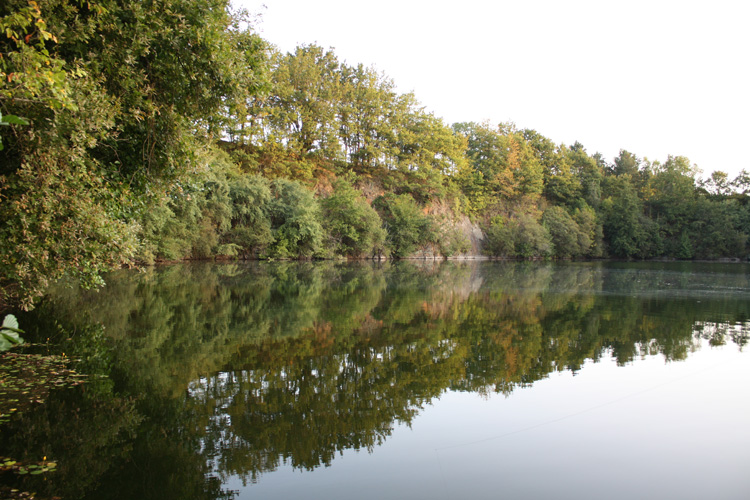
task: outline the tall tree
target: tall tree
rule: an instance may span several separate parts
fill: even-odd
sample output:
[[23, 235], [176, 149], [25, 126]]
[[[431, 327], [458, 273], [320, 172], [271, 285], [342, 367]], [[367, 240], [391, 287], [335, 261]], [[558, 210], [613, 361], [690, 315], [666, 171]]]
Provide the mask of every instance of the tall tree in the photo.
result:
[[[572, 172], [578, 180], [580, 187], [581, 200], [590, 206], [595, 207], [599, 206], [601, 195], [601, 185], [604, 174], [600, 166], [595, 159], [587, 154], [584, 147], [580, 143], [576, 142], [567, 152]], [[573, 204], [579, 204], [574, 202]]]
[[486, 207], [493, 199], [516, 200], [523, 197], [534, 199], [541, 194], [543, 187], [543, 177], [542, 166], [532, 147], [522, 133], [518, 131], [513, 124], [501, 124], [494, 129], [487, 123], [480, 124], [472, 123], [458, 123], [453, 126], [455, 132], [466, 138], [469, 167], [468, 175], [461, 176], [460, 183], [470, 197], [478, 195]]
[[342, 96], [338, 106], [339, 136], [345, 152], [345, 157], [351, 168], [360, 173], [371, 175], [379, 170], [385, 170], [396, 164], [395, 155], [396, 134], [398, 127], [396, 122], [398, 97], [394, 90], [395, 86], [392, 81], [379, 74], [373, 68], [367, 68], [360, 64], [354, 68], [342, 64], [341, 73]]
[[269, 120], [277, 139], [281, 140], [295, 153], [303, 155], [315, 152], [320, 152], [329, 157], [336, 157], [339, 151], [337, 139], [336, 115], [340, 89], [339, 80], [339, 61], [333, 52], [314, 45], [304, 45], [298, 47], [295, 52], [283, 55], [276, 53], [272, 77], [273, 85]]
[[646, 243], [647, 233], [642, 223], [642, 205], [628, 175], [607, 178], [605, 189], [606, 195], [602, 203], [602, 210], [604, 218], [603, 229], [609, 248], [609, 254], [615, 257], [629, 258], [643, 255], [647, 247]]
[[226, 119], [226, 104], [257, 88], [252, 51], [259, 50], [251, 30], [239, 28], [228, 8], [228, 0], [82, 1], [51, 0], [40, 3], [29, 0], [10, 0], [0, 5], [0, 73], [0, 94], [3, 114], [27, 117], [29, 127], [3, 127], [3, 160], [0, 164], [0, 240], [0, 282], [4, 300], [21, 300], [27, 307], [49, 282], [68, 272], [91, 284], [100, 282], [99, 273], [132, 257], [137, 243], [133, 222], [155, 184], [201, 167], [199, 153], [207, 142], [219, 135]]
[[614, 160], [614, 164], [612, 166], [612, 173], [615, 175], [629, 175], [634, 178], [638, 173], [641, 161], [637, 156], [627, 150], [621, 149], [618, 155]]
[[410, 192], [421, 202], [444, 196], [444, 186], [449, 178], [461, 170], [464, 163], [464, 144], [462, 139], [454, 134], [450, 128], [444, 124], [442, 120], [421, 108], [412, 94], [407, 94], [400, 97], [399, 124], [397, 136], [397, 167], [404, 185], [396, 190]]

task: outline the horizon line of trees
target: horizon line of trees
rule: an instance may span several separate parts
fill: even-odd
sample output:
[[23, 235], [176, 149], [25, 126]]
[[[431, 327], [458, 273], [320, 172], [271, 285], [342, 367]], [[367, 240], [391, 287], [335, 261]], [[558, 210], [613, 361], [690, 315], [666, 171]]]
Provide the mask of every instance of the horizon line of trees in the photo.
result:
[[701, 181], [696, 166], [680, 155], [652, 162], [624, 150], [610, 163], [578, 144], [557, 144], [535, 131], [508, 124], [458, 123], [450, 126], [420, 105], [413, 93], [399, 94], [391, 80], [372, 68], [340, 62], [333, 51], [307, 44], [283, 55], [255, 33], [248, 13], [231, 11], [228, 0], [70, 1], [9, 0], [0, 7], [0, 174], [0, 303], [30, 307], [51, 282], [70, 274], [91, 286], [100, 285], [102, 272], [125, 264], [193, 258], [257, 258], [406, 257], [421, 249], [446, 256], [469, 251], [472, 245], [458, 223], [467, 219], [483, 228], [485, 254], [506, 258], [744, 258], [748, 257], [750, 174], [744, 171], [734, 179], [719, 170]]

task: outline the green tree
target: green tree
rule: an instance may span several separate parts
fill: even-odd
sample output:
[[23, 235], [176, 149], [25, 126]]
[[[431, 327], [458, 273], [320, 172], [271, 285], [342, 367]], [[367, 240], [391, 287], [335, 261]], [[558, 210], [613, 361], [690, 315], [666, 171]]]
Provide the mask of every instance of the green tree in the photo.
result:
[[512, 124], [502, 124], [493, 130], [488, 124], [458, 123], [453, 126], [455, 132], [465, 137], [468, 145], [466, 154], [472, 170], [476, 173], [475, 179], [486, 196], [510, 199], [524, 196], [537, 197], [542, 191], [542, 167], [532, 148], [528, 143], [522, 133], [517, 131]]
[[321, 200], [323, 224], [330, 239], [330, 245], [336, 254], [354, 257], [371, 256], [383, 253], [386, 233], [382, 226], [381, 218], [361, 194], [352, 184], [353, 178], [339, 178], [334, 184], [334, 190], [332, 194]]
[[141, 225], [139, 259], [149, 263], [160, 259], [175, 260], [187, 258], [212, 258], [217, 256], [244, 257], [256, 254], [267, 247], [272, 241], [268, 212], [271, 196], [269, 181], [259, 177], [240, 174], [221, 152], [207, 157], [208, 166], [201, 173], [182, 178], [179, 182], [174, 183], [168, 192], [149, 204], [150, 209], [140, 218]]
[[575, 209], [572, 215], [579, 228], [579, 246], [583, 255], [594, 257], [602, 257], [604, 253], [604, 241], [603, 228], [598, 215], [596, 211], [591, 207], [586, 205]]
[[412, 94], [407, 94], [399, 97], [398, 112], [398, 130], [396, 139], [397, 159], [396, 169], [400, 176], [388, 175], [385, 179], [385, 185], [398, 193], [410, 193], [418, 201], [423, 203], [444, 197], [446, 192], [445, 187], [449, 178], [456, 174], [464, 168], [464, 142], [439, 118], [421, 108]]
[[664, 243], [663, 254], [679, 258], [692, 258], [694, 254], [688, 232], [689, 225], [694, 216], [696, 193], [695, 177], [697, 173], [697, 166], [691, 165], [687, 157], [677, 157], [669, 156], [667, 161], [663, 164], [653, 164], [651, 175], [647, 185], [648, 193], [644, 200], [650, 217], [655, 220]]
[[713, 259], [725, 257], [746, 257], [748, 234], [742, 230], [742, 206], [734, 199], [713, 200], [705, 197], [701, 197], [695, 200], [695, 215], [686, 231], [689, 236], [691, 247], [695, 257], [703, 259]]
[[614, 175], [630, 175], [632, 179], [635, 179], [639, 173], [641, 161], [636, 155], [626, 150], [620, 149], [618, 156], [614, 159], [614, 163], [611, 168], [611, 173]]
[[0, 240], [0, 285], [5, 301], [21, 302], [28, 308], [50, 282], [70, 273], [90, 284], [99, 284], [101, 272], [133, 259], [136, 251], [136, 220], [148, 212], [149, 192], [161, 191], [163, 179], [175, 179], [196, 168], [204, 144], [218, 136], [227, 122], [226, 105], [259, 88], [253, 51], [261, 50], [252, 31], [238, 28], [225, 0], [162, 0], [150, 3], [104, 0], [94, 2], [51, 0], [43, 3], [21, 0], [10, 0], [0, 5], [0, 74], [0, 95], [3, 115], [23, 116], [31, 124], [26, 127], [3, 127], [4, 158], [0, 165]]
[[552, 141], [533, 130], [525, 128], [522, 133], [542, 168], [544, 185], [543, 194], [548, 201], [554, 204], [565, 204], [573, 207], [581, 198], [582, 192], [581, 180], [576, 175], [575, 165], [571, 165], [570, 157], [571, 153], [565, 145], [557, 146]]
[[324, 233], [321, 223], [319, 205], [312, 192], [308, 190], [297, 182], [284, 179], [276, 179], [271, 184], [272, 199], [269, 204], [268, 212], [274, 241], [267, 250], [267, 256], [275, 258], [310, 258], [317, 254], [321, 249]]
[[711, 195], [718, 197], [724, 197], [729, 196], [732, 192], [732, 184], [727, 173], [722, 171], [716, 171], [711, 173], [711, 174], [707, 180], [697, 182], [699, 186], [707, 191]]
[[229, 193], [232, 203], [232, 214], [231, 229], [225, 234], [224, 239], [227, 243], [234, 245], [239, 255], [244, 256], [253, 256], [261, 252], [273, 242], [270, 219], [268, 213], [272, 197], [269, 182], [262, 177], [246, 175], [239, 175], [230, 180]]
[[620, 176], [607, 178], [605, 190], [606, 194], [601, 207], [604, 219], [603, 226], [603, 232], [607, 242], [609, 254], [616, 257], [627, 258], [638, 256], [643, 256], [647, 249], [646, 241], [647, 233], [642, 224], [642, 204], [633, 185], [631, 184], [629, 175], [625, 174]]
[[319, 152], [328, 157], [336, 157], [339, 153], [337, 139], [336, 113], [340, 90], [339, 77], [339, 61], [333, 52], [314, 45], [304, 45], [297, 47], [294, 53], [276, 54], [273, 64], [269, 122], [276, 140], [280, 140], [292, 151], [300, 155]]
[[549, 233], [554, 247], [553, 252], [555, 256], [563, 258], [578, 257], [586, 254], [591, 245], [591, 241], [589, 235], [582, 231], [576, 222], [564, 208], [559, 206], [550, 206], [544, 213], [542, 219], [542, 223]]
[[375, 205], [381, 213], [383, 221], [387, 231], [387, 243], [392, 254], [396, 257], [406, 257], [422, 247], [435, 242], [437, 232], [432, 220], [429, 216], [425, 215], [413, 197], [407, 194], [389, 195], [377, 199]]
[[369, 175], [380, 176], [396, 163], [396, 155], [397, 111], [398, 98], [393, 81], [378, 73], [372, 68], [367, 68], [360, 64], [355, 67], [341, 66], [341, 99], [338, 106], [338, 134], [343, 146], [348, 165], [356, 172]]
[[750, 173], [746, 172], [748, 171], [744, 169], [733, 179], [731, 184], [734, 189], [741, 194], [746, 195], [750, 194]]
[[547, 229], [542, 225], [530, 214], [521, 213], [511, 218], [495, 217], [486, 232], [485, 251], [489, 255], [514, 258], [518, 257], [526, 259], [533, 258], [544, 258], [554, 254], [553, 243]]
[[603, 180], [604, 174], [600, 166], [595, 159], [587, 154], [584, 147], [580, 143], [576, 142], [568, 151], [568, 158], [570, 162], [572, 171], [577, 178], [580, 185], [580, 199], [572, 201], [571, 205], [581, 205], [583, 201], [589, 206], [596, 208], [598, 207], [601, 199], [601, 185]]

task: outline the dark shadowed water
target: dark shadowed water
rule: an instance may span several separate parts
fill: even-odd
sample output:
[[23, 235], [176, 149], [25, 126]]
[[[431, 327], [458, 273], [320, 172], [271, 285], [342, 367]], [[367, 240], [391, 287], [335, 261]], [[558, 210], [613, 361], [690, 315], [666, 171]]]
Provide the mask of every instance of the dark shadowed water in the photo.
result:
[[112, 274], [105, 289], [97, 293], [60, 288], [33, 313], [18, 317], [29, 336], [82, 361], [79, 369], [92, 375], [84, 387], [56, 392], [47, 404], [18, 416], [1, 430], [2, 455], [20, 458], [43, 454], [57, 461], [58, 471], [15, 484], [29, 491], [66, 498], [178, 499], [251, 498], [359, 499], [632, 498], [750, 499], [750, 355], [750, 268], [747, 264], [418, 262], [374, 263], [280, 263], [180, 265]]

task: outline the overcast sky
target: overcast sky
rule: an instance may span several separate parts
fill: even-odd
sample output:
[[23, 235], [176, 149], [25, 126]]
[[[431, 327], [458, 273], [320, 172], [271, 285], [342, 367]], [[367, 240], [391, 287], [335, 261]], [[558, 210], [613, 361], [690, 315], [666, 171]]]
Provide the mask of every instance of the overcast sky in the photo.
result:
[[686, 156], [706, 174], [721, 169], [733, 176], [743, 168], [750, 170], [750, 0], [616, 1], [577, 1], [381, 0], [364, 2], [355, 0], [233, 0], [233, 4], [262, 15], [256, 27], [262, 37], [286, 53], [298, 45], [311, 43], [334, 48], [339, 59], [353, 65], [360, 63], [372, 66], [394, 80], [400, 92], [412, 91], [424, 106], [449, 124], [460, 121], [515, 122], [519, 128], [532, 128], [558, 143], [581, 142], [590, 154], [601, 152], [609, 162], [621, 148], [662, 163], [669, 154]]

